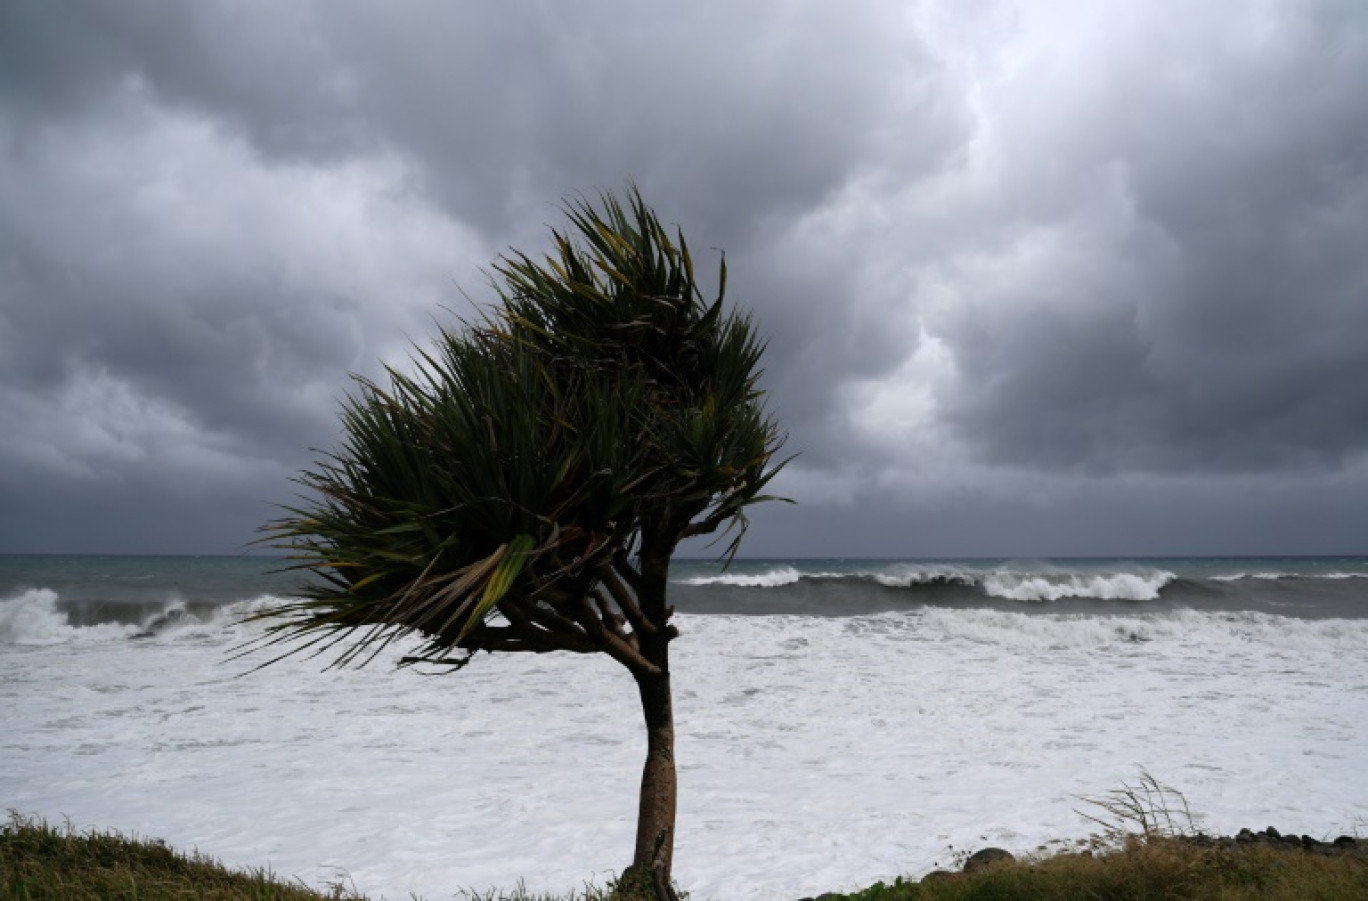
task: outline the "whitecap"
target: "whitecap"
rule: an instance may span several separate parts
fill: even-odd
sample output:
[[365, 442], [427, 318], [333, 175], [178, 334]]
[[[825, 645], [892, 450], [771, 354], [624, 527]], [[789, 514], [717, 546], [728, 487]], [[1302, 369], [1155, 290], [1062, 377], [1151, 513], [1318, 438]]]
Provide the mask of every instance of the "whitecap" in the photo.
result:
[[780, 587], [798, 582], [804, 576], [794, 567], [783, 566], [758, 574], [744, 574], [730, 573], [713, 576], [699, 576], [684, 580], [683, 584], [698, 586], [707, 585], [724, 585], [742, 587]]
[[1054, 601], [1063, 598], [1092, 598], [1104, 600], [1123, 600], [1144, 601], [1157, 599], [1162, 588], [1177, 577], [1168, 571], [1155, 570], [1147, 572], [1092, 573], [1043, 573], [995, 572], [986, 576], [983, 581], [984, 591], [991, 596], [1020, 601]]
[[0, 600], [0, 644], [27, 646], [41, 646], [61, 644], [78, 639], [104, 639], [125, 637], [136, 629], [132, 626], [110, 623], [87, 626], [71, 626], [65, 613], [57, 608], [58, 594], [50, 589], [28, 589], [16, 597]]
[[1249, 579], [1268, 581], [1275, 581], [1290, 578], [1297, 578], [1296, 574], [1273, 571], [1263, 571], [1248, 573], [1243, 572], [1225, 575], [1211, 576], [1212, 581], [1233, 582]]

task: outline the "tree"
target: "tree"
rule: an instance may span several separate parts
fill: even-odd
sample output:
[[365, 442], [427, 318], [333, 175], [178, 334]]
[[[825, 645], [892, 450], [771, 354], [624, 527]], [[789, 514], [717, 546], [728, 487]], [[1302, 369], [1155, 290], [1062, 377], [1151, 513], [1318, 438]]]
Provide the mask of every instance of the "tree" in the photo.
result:
[[282, 654], [337, 651], [332, 665], [365, 664], [394, 640], [421, 636], [420, 647], [400, 664], [426, 663], [461, 668], [479, 651], [606, 653], [625, 667], [637, 683], [648, 741], [633, 862], [620, 884], [644, 881], [659, 898], [669, 898], [677, 790], [668, 645], [678, 634], [666, 596], [669, 561], [681, 540], [722, 530], [733, 535], [725, 556], [733, 557], [747, 525], [746, 507], [768, 498], [760, 492], [783, 465], [774, 459], [783, 439], [757, 386], [762, 346], [747, 316], [725, 311], [726, 259], [719, 262], [717, 296], [704, 300], [683, 234], [668, 232], [633, 187], [624, 206], [611, 195], [566, 202], [567, 232], [553, 230], [554, 250], [540, 260], [516, 251], [494, 263], [491, 279], [500, 303], [478, 323], [442, 330], [433, 350], [415, 349], [415, 375], [387, 367], [388, 385], [362, 379], [343, 405], [342, 447], [299, 476], [305, 498], [265, 528], [267, 541], [289, 549], [295, 566], [316, 573], [299, 599], [262, 615], [273, 619], [263, 643], [289, 642]]

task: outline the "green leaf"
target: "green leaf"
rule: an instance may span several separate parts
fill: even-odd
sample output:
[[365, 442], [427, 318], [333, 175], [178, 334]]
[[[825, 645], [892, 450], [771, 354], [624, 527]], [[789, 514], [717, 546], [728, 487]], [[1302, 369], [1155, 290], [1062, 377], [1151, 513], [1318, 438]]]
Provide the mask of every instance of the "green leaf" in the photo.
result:
[[526, 564], [529, 556], [536, 543], [532, 535], [520, 534], [502, 549], [503, 553], [495, 569], [489, 577], [479, 602], [471, 612], [460, 634], [463, 639], [474, 626], [482, 622], [487, 614], [503, 599]]

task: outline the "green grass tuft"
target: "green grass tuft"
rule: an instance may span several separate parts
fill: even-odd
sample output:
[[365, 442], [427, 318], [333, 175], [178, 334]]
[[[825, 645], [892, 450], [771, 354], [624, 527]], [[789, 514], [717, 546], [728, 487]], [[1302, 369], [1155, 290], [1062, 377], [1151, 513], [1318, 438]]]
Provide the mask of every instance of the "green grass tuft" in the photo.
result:
[[521, 882], [513, 891], [493, 889], [486, 892], [466, 890], [457, 895], [464, 901], [617, 901], [611, 890], [600, 888], [590, 883], [586, 883], [582, 891], [573, 890], [567, 895], [529, 892]]
[[211, 858], [195, 852], [188, 855], [173, 850], [158, 840], [142, 840], [117, 833], [77, 832], [69, 826], [61, 830], [12, 812], [8, 824], [0, 828], [0, 897], [7, 899], [78, 901], [192, 899], [207, 901], [320, 901], [350, 901], [361, 897], [337, 884], [323, 893], [299, 883], [280, 882], [269, 869], [229, 870]]

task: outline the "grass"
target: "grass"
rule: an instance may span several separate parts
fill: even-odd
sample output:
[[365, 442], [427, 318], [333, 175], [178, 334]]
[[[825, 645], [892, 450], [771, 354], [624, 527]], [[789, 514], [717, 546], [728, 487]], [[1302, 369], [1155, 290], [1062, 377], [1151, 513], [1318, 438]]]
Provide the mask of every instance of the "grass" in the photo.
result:
[[910, 901], [917, 898], [927, 901], [1070, 901], [1089, 898], [1098, 901], [1229, 901], [1255, 899], [1270, 901], [1333, 901], [1368, 898], [1368, 858], [1362, 853], [1328, 856], [1256, 842], [1223, 841], [1202, 836], [1196, 828], [1185, 796], [1143, 770], [1136, 784], [1125, 783], [1097, 798], [1081, 798], [1094, 812], [1077, 811], [1102, 830], [1077, 846], [1084, 850], [1067, 850], [1023, 860], [999, 863], [971, 873], [945, 873], [916, 882], [899, 879], [848, 895], [828, 894], [822, 901]]
[[[182, 853], [155, 839], [144, 839], [115, 832], [78, 832], [69, 826], [61, 828], [11, 812], [9, 822], [0, 829], [0, 901], [191, 901], [366, 901], [365, 897], [340, 882], [317, 890], [299, 881], [282, 881], [268, 869], [232, 870], [200, 852]], [[586, 884], [583, 890], [564, 895], [536, 894], [520, 886], [512, 891], [460, 892], [467, 901], [614, 901], [612, 889]]]
[[880, 883], [859, 893], [833, 896], [851, 901], [989, 901], [1013, 899], [1113, 899], [1117, 901], [1253, 899], [1272, 901], [1332, 901], [1368, 898], [1368, 861], [1356, 856], [1329, 857], [1281, 850], [1263, 845], [1244, 845], [1231, 848], [1197, 846], [1176, 837], [1134, 837], [1110, 854], [1062, 854], [1042, 860], [1004, 864], [971, 874], [917, 882], [896, 881], [890, 885]]
[[47, 899], [70, 901], [193, 899], [208, 901], [307, 901], [357, 899], [362, 898], [338, 884], [321, 893], [300, 883], [279, 882], [269, 869], [229, 870], [211, 858], [195, 852], [188, 855], [171, 849], [158, 840], [142, 840], [117, 833], [79, 833], [69, 827], [61, 829], [11, 813], [9, 823], [0, 829], [0, 896], [7, 901]]
[[[1228, 846], [1201, 843], [1155, 830], [1147, 834], [1128, 834], [1115, 845], [992, 866], [974, 873], [949, 875], [917, 882], [900, 879], [847, 895], [825, 895], [821, 898], [854, 901], [971, 901], [998, 899], [1116, 899], [1120, 901], [1191, 899], [1256, 899], [1308, 901], [1368, 898], [1368, 859], [1362, 855], [1324, 856], [1251, 843]], [[198, 852], [185, 855], [156, 840], [141, 840], [116, 833], [80, 833], [13, 815], [0, 832], [0, 899], [7, 901], [122, 899], [154, 901], [165, 899], [251, 899], [255, 901], [364, 901], [363, 897], [339, 884], [316, 890], [297, 882], [279, 882], [268, 869], [232, 871]], [[613, 888], [586, 887], [568, 895], [533, 894], [520, 887], [510, 892], [463, 892], [467, 901], [614, 901]]]

